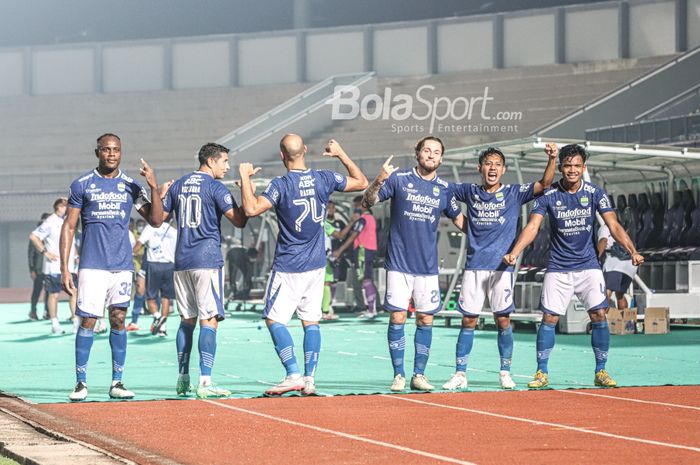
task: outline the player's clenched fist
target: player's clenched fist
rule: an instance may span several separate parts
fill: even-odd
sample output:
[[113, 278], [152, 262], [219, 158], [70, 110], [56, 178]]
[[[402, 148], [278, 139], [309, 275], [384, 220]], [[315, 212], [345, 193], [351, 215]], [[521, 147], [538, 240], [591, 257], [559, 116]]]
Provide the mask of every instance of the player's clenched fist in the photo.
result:
[[551, 158], [555, 158], [557, 157], [559, 152], [558, 147], [556, 143], [548, 143], [545, 145], [544, 152]]
[[323, 156], [333, 157], [337, 157], [345, 155], [344, 151], [338, 142], [334, 139], [330, 139], [326, 145], [324, 150]]
[[503, 258], [503, 262], [508, 265], [515, 265], [517, 260], [517, 255], [513, 254], [505, 254]]

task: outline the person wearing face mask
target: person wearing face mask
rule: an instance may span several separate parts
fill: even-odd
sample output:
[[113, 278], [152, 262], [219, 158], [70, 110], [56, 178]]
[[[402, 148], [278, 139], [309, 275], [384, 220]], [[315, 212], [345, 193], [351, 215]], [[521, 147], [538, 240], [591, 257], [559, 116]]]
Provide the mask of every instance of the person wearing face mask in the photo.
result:
[[[47, 308], [52, 326], [51, 335], [59, 335], [63, 334], [57, 315], [58, 298], [61, 291], [61, 273], [59, 257], [59, 248], [60, 234], [67, 208], [68, 200], [62, 197], [55, 200], [53, 207], [54, 213], [44, 220], [30, 235], [30, 240], [38, 252], [44, 256], [43, 272], [44, 276], [44, 288], [47, 295]], [[70, 295], [69, 304], [73, 326], [73, 332], [77, 331], [79, 320], [75, 315], [76, 301], [76, 296]], [[77, 271], [77, 260], [75, 243], [73, 243], [70, 250], [69, 263], [69, 269], [72, 275]]]

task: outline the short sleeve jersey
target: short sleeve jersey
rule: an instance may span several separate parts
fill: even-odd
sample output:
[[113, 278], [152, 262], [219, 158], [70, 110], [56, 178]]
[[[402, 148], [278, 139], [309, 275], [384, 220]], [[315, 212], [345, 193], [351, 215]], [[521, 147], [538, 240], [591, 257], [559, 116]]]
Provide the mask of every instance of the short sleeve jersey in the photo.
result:
[[137, 240], [147, 248], [146, 257], [148, 263], [174, 263], [177, 238], [176, 229], [169, 223], [165, 222], [159, 228], [155, 228], [149, 225], [145, 227]]
[[[60, 254], [59, 249], [60, 234], [64, 219], [53, 213], [31, 233], [43, 241], [47, 252], [51, 253], [57, 256]], [[46, 258], [43, 264], [43, 274], [56, 275], [61, 273], [60, 264], [60, 260], [51, 261]], [[69, 254], [69, 260], [68, 268], [71, 273], [76, 272], [76, 262], [75, 257], [76, 253], [74, 241]]]
[[517, 230], [517, 224], [521, 206], [534, 198], [534, 183], [505, 185], [495, 192], [488, 192], [480, 185], [469, 183], [453, 184], [454, 194], [457, 200], [466, 204], [467, 208], [468, 230], [468, 239], [467, 260], [464, 269], [473, 270], [499, 270], [512, 271], [514, 266], [507, 266], [502, 262], [502, 258], [512, 247], [515, 241]]
[[380, 188], [378, 195], [380, 201], [391, 199], [391, 219], [385, 267], [388, 270], [418, 275], [438, 275], [437, 232], [441, 213], [454, 220], [461, 212], [447, 182], [437, 177], [431, 180], [425, 180], [414, 169], [393, 173]]
[[73, 181], [70, 187], [69, 207], [80, 209], [83, 231], [79, 269], [91, 269], [111, 271], [133, 271], [133, 257], [129, 237], [128, 225], [132, 207], [138, 210], [149, 202], [146, 192], [138, 183], [121, 171], [114, 179], [104, 177], [95, 170]]
[[325, 267], [326, 263], [324, 226], [328, 201], [333, 191], [344, 191], [347, 180], [341, 174], [326, 170], [308, 170], [291, 170], [285, 175], [273, 179], [262, 195], [269, 200], [275, 209], [279, 228], [279, 232], [272, 269], [276, 271], [299, 273]]
[[199, 269], [217, 269], [223, 267], [224, 261], [221, 250], [221, 218], [223, 214], [237, 206], [229, 190], [220, 182], [207, 173], [199, 171], [195, 171], [182, 177], [172, 184], [164, 201], [164, 212], [174, 212], [177, 222], [177, 238], [175, 254], [175, 270], [179, 271]]
[[594, 241], [594, 232], [596, 219], [595, 212], [604, 213], [612, 211], [610, 200], [607, 195], [600, 187], [584, 181], [576, 193], [570, 193], [564, 190], [558, 182], [554, 184], [539, 198], [534, 203], [532, 214], [549, 215], [551, 233], [550, 254], [547, 270], [563, 272], [591, 269], [600, 269]]

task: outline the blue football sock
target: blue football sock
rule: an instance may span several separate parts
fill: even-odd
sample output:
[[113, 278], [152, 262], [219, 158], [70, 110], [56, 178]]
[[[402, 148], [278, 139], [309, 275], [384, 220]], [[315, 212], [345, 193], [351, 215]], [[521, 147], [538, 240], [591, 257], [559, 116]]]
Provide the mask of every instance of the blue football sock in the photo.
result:
[[216, 337], [217, 331], [214, 327], [200, 325], [198, 345], [200, 356], [200, 376], [211, 376], [213, 366], [216, 352]]
[[318, 324], [313, 325], [304, 326], [304, 340], [303, 344], [305, 363], [305, 376], [314, 376], [316, 367], [318, 362], [319, 355], [321, 344], [320, 328]]
[[94, 339], [94, 330], [80, 327], [77, 332], [75, 344], [76, 376], [76, 382], [86, 383], [86, 372], [91, 349]]
[[193, 344], [193, 334], [195, 326], [181, 321], [176, 337], [176, 345], [178, 358], [179, 374], [189, 374], [189, 366], [190, 356]]
[[144, 307], [145, 301], [145, 295], [135, 294], [134, 298], [131, 317], [131, 322], [135, 324], [137, 323], [139, 317], [141, 312]]
[[394, 372], [394, 376], [400, 375], [405, 378], [404, 365], [405, 341], [404, 324], [398, 324], [390, 323], [388, 329], [388, 342], [390, 355]]
[[537, 369], [542, 371], [544, 373], [548, 373], [548, 360], [551, 352], [555, 344], [555, 325], [543, 322], [540, 325], [537, 335], [536, 345], [537, 351]]
[[[275, 322], [269, 328], [270, 333], [277, 353], [281, 361], [287, 372], [287, 376], [300, 373], [294, 351], [294, 343], [290, 333], [285, 325]], [[320, 334], [319, 336], [319, 345], [320, 343]]]
[[414, 375], [423, 375], [428, 361], [432, 340], [432, 325], [417, 325], [414, 340], [415, 349], [414, 366]]
[[121, 381], [126, 357], [127, 337], [126, 330], [116, 330], [112, 329], [109, 336], [109, 340], [112, 356], [112, 381]]
[[510, 324], [507, 328], [498, 330], [497, 342], [500, 358], [500, 370], [505, 371], [510, 371], [512, 361], [513, 347], [513, 338], [512, 327]]
[[474, 335], [474, 329], [470, 328], [461, 328], [459, 334], [456, 346], [456, 371], [461, 372], [466, 372], [469, 356], [473, 347]]
[[610, 334], [607, 321], [601, 322], [593, 322], [591, 325], [592, 329], [591, 338], [591, 345], [594, 353], [596, 365], [595, 372], [605, 369], [608, 355], [610, 339]]

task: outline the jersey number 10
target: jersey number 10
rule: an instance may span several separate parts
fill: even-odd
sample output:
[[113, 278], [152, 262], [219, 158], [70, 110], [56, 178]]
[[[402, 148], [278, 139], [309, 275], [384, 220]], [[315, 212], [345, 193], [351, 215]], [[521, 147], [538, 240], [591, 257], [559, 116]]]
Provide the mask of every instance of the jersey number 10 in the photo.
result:
[[199, 227], [201, 220], [201, 208], [202, 204], [200, 196], [196, 194], [187, 196], [180, 194], [178, 197], [179, 208], [178, 215], [181, 227], [195, 228]]

